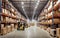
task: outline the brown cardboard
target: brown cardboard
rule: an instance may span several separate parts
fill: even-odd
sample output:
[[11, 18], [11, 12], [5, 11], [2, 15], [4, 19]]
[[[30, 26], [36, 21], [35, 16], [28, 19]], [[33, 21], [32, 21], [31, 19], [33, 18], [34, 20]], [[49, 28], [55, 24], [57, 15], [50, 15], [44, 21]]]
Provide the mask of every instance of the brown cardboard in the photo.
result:
[[56, 30], [57, 34], [56, 34], [59, 38], [60, 36], [60, 28], [57, 28]]
[[2, 27], [1, 33], [2, 31], [2, 35], [3, 35], [7, 34], [7, 30], [5, 26], [3, 29]]

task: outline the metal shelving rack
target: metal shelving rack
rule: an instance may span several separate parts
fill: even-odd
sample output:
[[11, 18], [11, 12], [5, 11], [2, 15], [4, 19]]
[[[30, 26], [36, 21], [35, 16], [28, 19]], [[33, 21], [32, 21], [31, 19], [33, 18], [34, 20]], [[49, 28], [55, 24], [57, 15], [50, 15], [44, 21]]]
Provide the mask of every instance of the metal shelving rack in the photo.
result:
[[[2, 0], [0, 0], [0, 13], [2, 13], [2, 9], [1, 8], [2, 4]], [[0, 31], [1, 29], [1, 22], [0, 24]], [[0, 16], [0, 22], [1, 20], [1, 14]], [[1, 30], [0, 32], [1, 34]]]

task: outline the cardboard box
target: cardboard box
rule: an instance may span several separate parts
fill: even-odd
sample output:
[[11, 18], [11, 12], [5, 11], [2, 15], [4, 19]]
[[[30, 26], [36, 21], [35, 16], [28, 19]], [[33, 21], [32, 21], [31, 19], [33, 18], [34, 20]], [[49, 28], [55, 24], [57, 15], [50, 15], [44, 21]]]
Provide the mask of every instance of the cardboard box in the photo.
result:
[[9, 18], [10, 23], [12, 20], [12, 18]]
[[3, 29], [4, 28], [4, 24], [1, 24], [1, 29]]
[[2, 31], [2, 35], [8, 34], [7, 33], [7, 28], [5, 26], [3, 29], [2, 27], [1, 33]]
[[10, 12], [8, 10], [4, 9], [2, 9], [2, 13], [9, 14]]
[[13, 12], [11, 15], [14, 16]]
[[2, 29], [4, 28], [4, 24], [1, 24], [1, 25], [0, 36], [2, 33]]
[[16, 24], [15, 27], [16, 30], [18, 28], [18, 24]]
[[8, 34], [10, 31], [11, 33], [11, 26], [6, 26]]
[[11, 18], [10, 19], [9, 21], [11, 22], [15, 22], [15, 20]]
[[3, 21], [3, 16], [1, 16], [1, 21]]
[[12, 8], [11, 7], [11, 11], [14, 12], [14, 9]]
[[9, 17], [3, 17], [3, 21], [6, 22], [10, 21], [9, 20]]
[[57, 37], [60, 37], [60, 28], [57, 28], [56, 31], [57, 35], [56, 33]]
[[14, 29], [14, 24], [11, 24], [11, 31], [15, 30]]
[[6, 12], [4, 11], [6, 10], [2, 8], [2, 13]]
[[6, 21], [9, 21], [9, 17], [6, 17]]

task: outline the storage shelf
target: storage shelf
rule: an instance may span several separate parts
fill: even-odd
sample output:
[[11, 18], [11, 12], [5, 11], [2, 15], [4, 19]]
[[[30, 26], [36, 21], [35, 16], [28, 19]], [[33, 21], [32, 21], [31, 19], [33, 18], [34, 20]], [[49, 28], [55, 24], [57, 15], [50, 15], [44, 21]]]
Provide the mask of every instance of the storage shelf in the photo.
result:
[[[3, 3], [2, 8], [7, 10], [16, 15], [18, 13], [15, 13], [16, 11], [14, 7], [10, 2], [6, 1], [2, 2], [2, 5]], [[12, 11], [13, 8], [14, 11]], [[5, 4], [5, 5], [4, 6], [4, 4]]]
[[60, 3], [56, 4], [55, 4], [53, 8], [52, 7], [48, 10], [47, 14], [48, 13], [52, 12], [53, 9], [56, 10], [60, 7]]
[[[46, 22], [40, 22], [40, 24], [49, 25], [49, 24], [52, 25], [52, 19], [49, 20], [46, 20]], [[53, 19], [54, 20], [54, 24], [60, 24], [60, 19]], [[48, 23], [48, 21], [49, 21], [49, 22]]]
[[19, 18], [12, 16], [9, 15], [4, 13], [0, 13], [1, 16], [8, 17], [15, 19], [19, 19], [23, 21], [27, 21], [25, 19]]
[[26, 19], [20, 18], [20, 20], [25, 21], [26, 21]]
[[[52, 12], [52, 9], [54, 9], [55, 11], [59, 9], [60, 6], [60, 2], [59, 3], [57, 3], [54, 5], [54, 8], [51, 7], [47, 12], [47, 13], [39, 16], [44, 16], [45, 18], [43, 18], [39, 20], [47, 20], [47, 19], [52, 19], [52, 15], [51, 16], [48, 16], [48, 14]], [[54, 14], [54, 18], [60, 18], [60, 13]], [[47, 16], [46, 16], [47, 15]]]
[[15, 24], [19, 22], [8, 22], [0, 21], [1, 24]]
[[52, 18], [52, 14], [51, 16], [46, 16], [48, 17], [44, 19], [48, 19], [57, 18], [60, 18], [60, 13], [54, 13]]
[[[50, 19], [52, 19], [52, 15], [48, 16], [49, 15], [45, 16], [43, 16], [45, 17], [40, 19], [40, 20], [44, 20], [45, 18], [45, 20]], [[59, 12], [53, 14], [53, 18], [60, 18], [60, 12], [58, 13]]]
[[[7, 0], [2, 0], [2, 7], [1, 5], [2, 9], [2, 12], [0, 14], [1, 18], [0, 25], [1, 23], [0, 28], [0, 34], [1, 32], [0, 36], [1, 34], [4, 35], [13, 31], [16, 29], [17, 31], [18, 26], [18, 22], [20, 22], [22, 20], [25, 22], [26, 22], [25, 18], [18, 12], [18, 10], [11, 4], [12, 3]], [[2, 29], [1, 30], [1, 28], [2, 28]], [[21, 18], [22, 18], [22, 19], [21, 19]]]
[[[13, 12], [11, 9], [6, 8], [6, 11], [7, 10], [11, 12], [9, 13], [12, 13], [16, 15], [18, 14], [14, 12], [16, 11]], [[4, 9], [5, 9], [5, 8], [1, 7]]]
[[15, 19], [19, 19], [19, 18], [12, 16], [9, 15], [4, 13], [0, 13], [1, 16], [8, 17]]
[[15, 12], [14, 10], [14, 12], [10, 9], [6, 9], [8, 10], [12, 13], [16, 15], [17, 15]]

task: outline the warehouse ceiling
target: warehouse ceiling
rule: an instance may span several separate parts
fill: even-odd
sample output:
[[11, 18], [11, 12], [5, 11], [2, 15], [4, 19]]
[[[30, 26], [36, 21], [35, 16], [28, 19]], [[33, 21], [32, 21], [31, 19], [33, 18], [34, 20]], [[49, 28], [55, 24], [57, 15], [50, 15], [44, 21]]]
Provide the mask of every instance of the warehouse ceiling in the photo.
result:
[[37, 19], [39, 15], [45, 6], [47, 4], [48, 0], [9, 0], [15, 7], [15, 9], [16, 7], [18, 11], [24, 16], [28, 19]]

